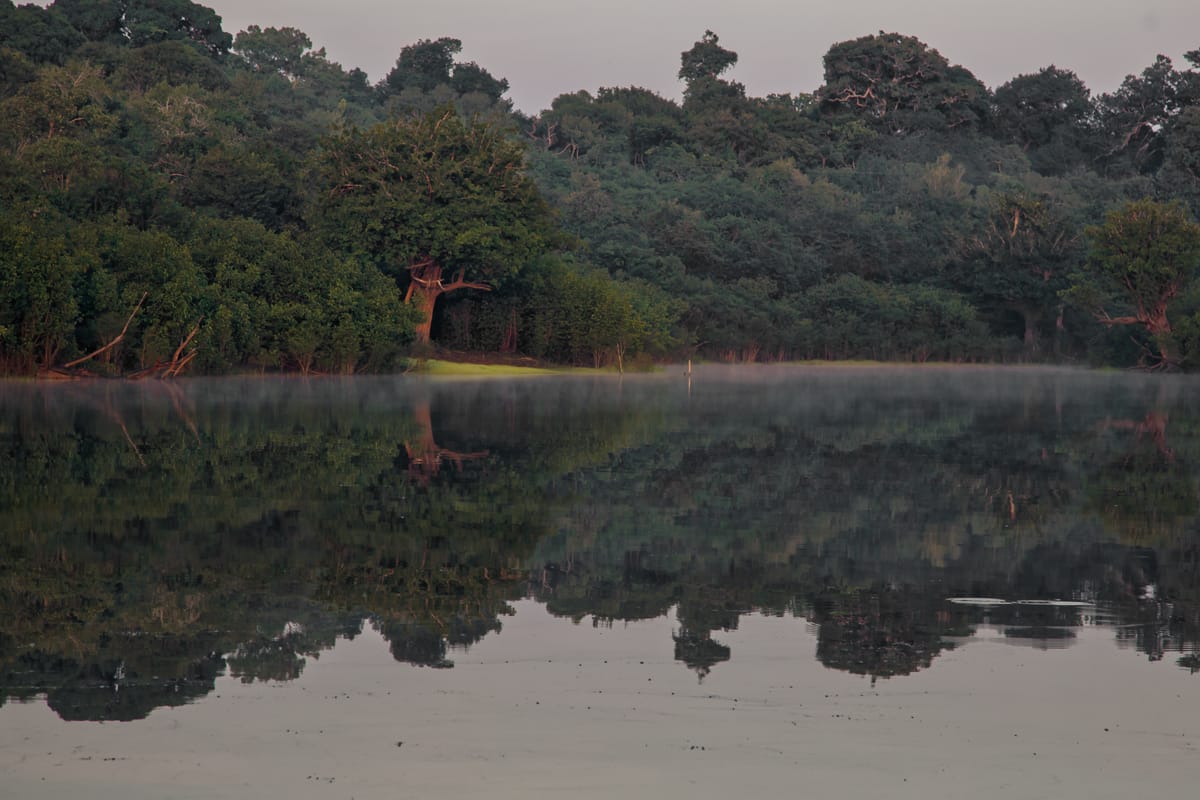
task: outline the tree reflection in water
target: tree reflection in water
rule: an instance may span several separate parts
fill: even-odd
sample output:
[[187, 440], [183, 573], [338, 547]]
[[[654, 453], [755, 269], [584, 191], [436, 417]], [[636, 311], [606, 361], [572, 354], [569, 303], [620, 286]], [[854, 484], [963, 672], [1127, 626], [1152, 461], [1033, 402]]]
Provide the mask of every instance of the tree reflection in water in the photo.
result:
[[[1196, 488], [1200, 441], [1187, 381], [1053, 372], [808, 372], [726, 376], [701, 372], [691, 390], [667, 377], [429, 384], [405, 379], [196, 381], [176, 386], [4, 387], [0, 412], [0, 698], [42, 696], [65, 719], [132, 719], [204, 696], [225, 672], [244, 681], [296, 679], [310, 658], [370, 625], [384, 635], [397, 661], [451, 668], [453, 651], [499, 631], [516, 598], [534, 596], [554, 614], [600, 623], [675, 615], [674, 657], [702, 677], [737, 655], [725, 641], [744, 613], [784, 614], [817, 627], [816, 656], [825, 666], [878, 679], [924, 670], [983, 624], [999, 626], [1010, 640], [1045, 647], [1069, 644], [1080, 625], [1114, 624], [1117, 642], [1192, 670], [1200, 634]], [[947, 603], [952, 596], [1082, 600], [1088, 609], [1013, 604], [986, 609]]]

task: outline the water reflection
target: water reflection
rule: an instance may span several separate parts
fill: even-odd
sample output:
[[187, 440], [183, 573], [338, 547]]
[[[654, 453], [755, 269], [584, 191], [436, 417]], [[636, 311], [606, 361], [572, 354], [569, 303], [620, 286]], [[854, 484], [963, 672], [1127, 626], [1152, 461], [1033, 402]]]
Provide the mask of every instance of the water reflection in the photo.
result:
[[[827, 667], [879, 680], [930, 668], [939, 656], [981, 631], [1039, 650], [1070, 646], [1082, 626], [1110, 627], [1117, 643], [1193, 671], [1200, 634], [1200, 546], [1196, 527], [1200, 432], [1189, 379], [1044, 371], [823, 370], [731, 372], [707, 369], [690, 386], [673, 376], [470, 383], [383, 379], [313, 381], [243, 380], [73, 386], [4, 385], [0, 398], [0, 699], [44, 696], [64, 719], [132, 719], [205, 696], [223, 672], [248, 680], [290, 681], [339, 638], [354, 638], [368, 625], [381, 633], [398, 661], [433, 668], [453, 667], [453, 651], [500, 632], [514, 600], [532, 595], [555, 614], [598, 624], [675, 615], [674, 657], [702, 678], [736, 655], [723, 637], [749, 612], [791, 617], [817, 630], [816, 658]], [[1007, 602], [952, 602], [989, 596]]]

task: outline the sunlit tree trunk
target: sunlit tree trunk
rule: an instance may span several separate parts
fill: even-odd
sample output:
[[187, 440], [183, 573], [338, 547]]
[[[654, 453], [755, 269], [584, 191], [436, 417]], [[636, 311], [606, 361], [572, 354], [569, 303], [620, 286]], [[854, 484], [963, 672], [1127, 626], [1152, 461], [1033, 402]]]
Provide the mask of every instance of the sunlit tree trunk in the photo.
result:
[[415, 328], [416, 340], [424, 345], [430, 341], [432, 322], [437, 299], [445, 293], [459, 289], [468, 288], [490, 291], [491, 287], [487, 284], [464, 281], [465, 270], [460, 269], [450, 283], [443, 282], [443, 268], [431, 258], [424, 258], [409, 267], [410, 281], [405, 300], [419, 311], [419, 320]]

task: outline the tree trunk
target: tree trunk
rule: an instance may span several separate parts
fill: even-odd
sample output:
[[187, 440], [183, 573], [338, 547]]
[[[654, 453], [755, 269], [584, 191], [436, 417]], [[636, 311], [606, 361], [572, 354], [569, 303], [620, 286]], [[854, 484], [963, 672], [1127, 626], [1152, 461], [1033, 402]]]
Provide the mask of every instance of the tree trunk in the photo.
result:
[[492, 287], [486, 284], [464, 281], [464, 270], [459, 270], [449, 285], [442, 280], [443, 268], [431, 258], [425, 257], [409, 266], [410, 280], [405, 300], [415, 306], [419, 310], [420, 318], [415, 328], [415, 333], [418, 343], [427, 344], [430, 340], [433, 315], [437, 300], [442, 294], [461, 288], [471, 288], [490, 291]]
[[1024, 342], [1026, 355], [1032, 356], [1038, 352], [1039, 348], [1037, 329], [1037, 325], [1040, 319], [1040, 315], [1035, 309], [1024, 307], [1020, 309], [1024, 323]]
[[1153, 314], [1146, 324], [1148, 331], [1152, 336], [1159, 351], [1160, 362], [1158, 367], [1165, 369], [1174, 369], [1177, 364], [1171, 359], [1175, 358], [1173, 337], [1171, 328], [1164, 308]]
[[[1173, 360], [1176, 356], [1173, 334], [1166, 312], [1166, 301], [1174, 296], [1173, 292], [1149, 309], [1143, 306], [1139, 307], [1136, 315], [1113, 317], [1101, 309], [1096, 315], [1098, 320], [1106, 326], [1140, 324], [1151, 336], [1158, 351], [1158, 363], [1153, 365], [1154, 369], [1173, 370], [1179, 365]], [[1154, 356], [1150, 348], [1145, 347], [1146, 352]]]
[[444, 292], [439, 289], [431, 289], [415, 285], [410, 285], [409, 296], [409, 302], [415, 306], [419, 313], [419, 319], [415, 327], [416, 342], [423, 344], [430, 343], [431, 329], [434, 310], [437, 299]]

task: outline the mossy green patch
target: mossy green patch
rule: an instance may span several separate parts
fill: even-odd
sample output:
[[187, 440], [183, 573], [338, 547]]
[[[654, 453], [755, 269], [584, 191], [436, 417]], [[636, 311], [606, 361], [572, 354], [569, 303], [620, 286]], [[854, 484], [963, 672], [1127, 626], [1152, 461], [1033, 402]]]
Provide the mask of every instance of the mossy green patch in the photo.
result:
[[426, 359], [415, 363], [411, 371], [421, 374], [434, 376], [479, 377], [514, 377], [562, 374], [574, 371], [565, 369], [552, 369], [505, 364], [483, 364]]

